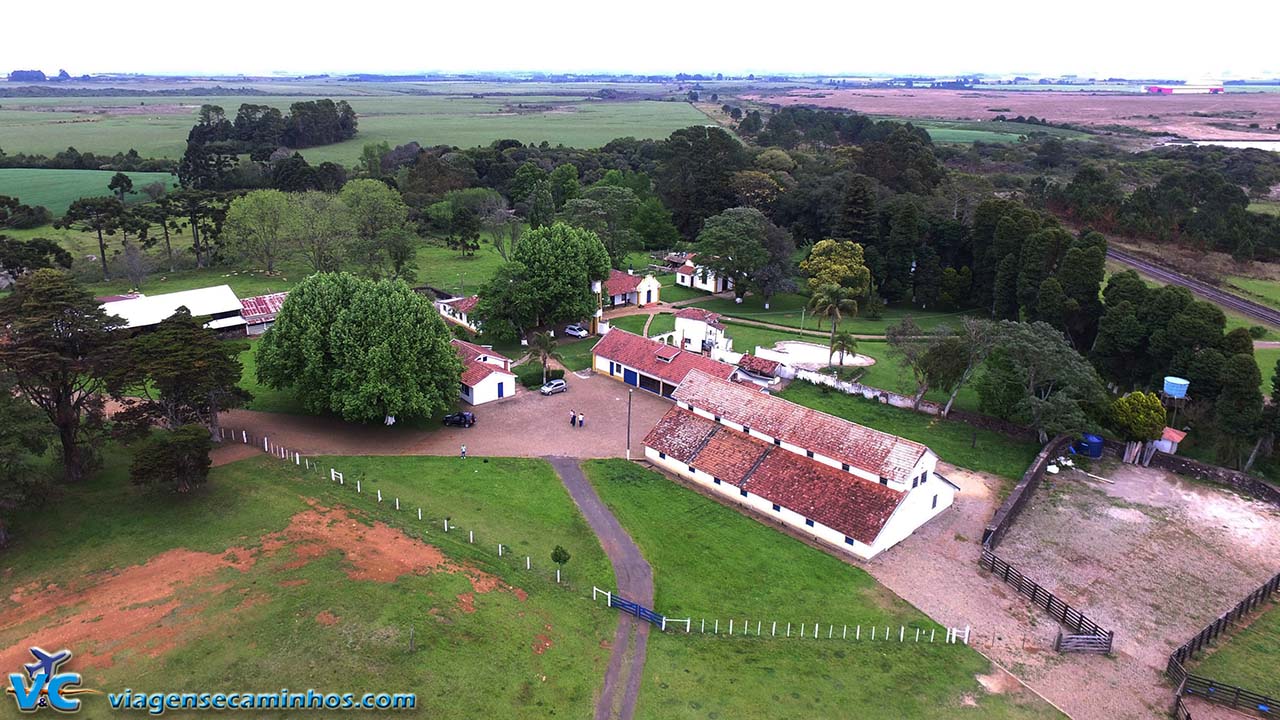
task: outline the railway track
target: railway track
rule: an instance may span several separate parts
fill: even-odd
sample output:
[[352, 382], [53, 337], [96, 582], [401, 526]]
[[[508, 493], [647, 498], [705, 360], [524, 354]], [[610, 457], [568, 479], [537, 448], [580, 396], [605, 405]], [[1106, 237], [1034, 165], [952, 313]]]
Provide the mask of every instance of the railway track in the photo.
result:
[[1163, 282], [1180, 286], [1205, 299], [1252, 319], [1280, 328], [1280, 311], [1246, 299], [1220, 289], [1208, 283], [1171, 271], [1126, 252], [1108, 249], [1108, 257]]

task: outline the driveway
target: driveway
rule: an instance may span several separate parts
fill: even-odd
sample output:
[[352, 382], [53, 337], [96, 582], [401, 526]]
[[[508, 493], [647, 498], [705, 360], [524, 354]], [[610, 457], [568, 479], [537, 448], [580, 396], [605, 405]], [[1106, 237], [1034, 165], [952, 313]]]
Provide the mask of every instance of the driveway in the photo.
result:
[[[566, 376], [570, 391], [548, 397], [521, 387], [514, 397], [471, 408], [478, 418], [475, 426], [468, 429], [454, 427], [423, 429], [347, 423], [333, 417], [305, 416], [235, 410], [222, 414], [223, 426], [270, 438], [271, 442], [307, 454], [392, 455], [455, 455], [465, 443], [469, 455], [538, 457], [553, 456], [584, 458], [624, 457], [626, 448], [628, 386], [605, 377], [584, 372], [584, 377], [571, 373]], [[632, 399], [632, 457], [644, 454], [640, 441], [673, 403], [637, 388]], [[570, 409], [584, 414], [585, 428], [570, 428], [567, 423]]]

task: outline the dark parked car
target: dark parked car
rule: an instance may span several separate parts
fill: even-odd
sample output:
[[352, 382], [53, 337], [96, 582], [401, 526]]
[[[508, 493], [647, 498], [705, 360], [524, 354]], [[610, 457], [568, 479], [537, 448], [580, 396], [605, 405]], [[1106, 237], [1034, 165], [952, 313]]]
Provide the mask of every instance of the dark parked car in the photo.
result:
[[445, 426], [456, 426], [469, 428], [475, 424], [476, 418], [474, 414], [470, 412], [458, 412], [447, 415], [442, 419]]

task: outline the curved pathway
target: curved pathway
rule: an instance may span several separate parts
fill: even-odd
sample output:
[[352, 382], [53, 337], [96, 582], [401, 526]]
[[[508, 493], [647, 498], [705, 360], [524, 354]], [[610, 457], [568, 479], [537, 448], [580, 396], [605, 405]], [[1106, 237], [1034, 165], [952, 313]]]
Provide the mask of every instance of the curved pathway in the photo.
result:
[[[652, 570], [631, 538], [608, 509], [583, 474], [578, 459], [566, 457], [547, 457], [549, 461], [591, 528], [598, 538], [614, 569], [619, 594], [646, 607], [652, 607], [654, 596]], [[619, 621], [606, 672], [603, 690], [597, 700], [594, 720], [608, 720], [615, 717], [625, 720], [630, 720], [634, 715], [646, 654], [649, 623], [640, 621], [627, 614], [619, 613]], [[618, 692], [620, 680], [626, 676], [621, 696]]]

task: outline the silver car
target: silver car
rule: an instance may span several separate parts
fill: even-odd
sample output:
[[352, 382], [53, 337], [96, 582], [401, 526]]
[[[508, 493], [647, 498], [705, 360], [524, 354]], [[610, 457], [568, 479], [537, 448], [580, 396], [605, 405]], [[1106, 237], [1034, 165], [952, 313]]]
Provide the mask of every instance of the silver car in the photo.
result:
[[588, 337], [589, 332], [580, 325], [574, 324], [566, 327], [564, 331], [566, 334], [573, 337], [582, 338]]
[[569, 389], [565, 380], [561, 379], [553, 379], [541, 386], [540, 391], [542, 395], [547, 396], [558, 393], [565, 392]]

